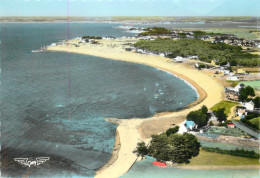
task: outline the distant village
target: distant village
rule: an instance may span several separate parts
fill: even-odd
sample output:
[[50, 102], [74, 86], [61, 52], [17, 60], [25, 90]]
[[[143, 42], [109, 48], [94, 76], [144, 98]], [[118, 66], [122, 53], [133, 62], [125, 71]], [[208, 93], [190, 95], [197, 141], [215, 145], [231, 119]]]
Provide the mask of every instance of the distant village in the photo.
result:
[[[198, 35], [192, 31], [177, 30], [173, 30], [171, 33], [167, 34], [151, 35], [147, 36], [143, 36], [139, 34], [139, 39], [148, 40], [153, 40], [157, 38], [161, 38], [180, 39], [197, 39], [210, 41], [213, 43], [224, 43], [235, 46], [250, 47], [260, 47], [260, 40], [248, 40], [241, 38], [238, 37], [232, 34], [214, 34], [209, 33]], [[130, 30], [137, 31], [137, 30], [141, 31], [144, 29], [142, 28], [130, 28]]]

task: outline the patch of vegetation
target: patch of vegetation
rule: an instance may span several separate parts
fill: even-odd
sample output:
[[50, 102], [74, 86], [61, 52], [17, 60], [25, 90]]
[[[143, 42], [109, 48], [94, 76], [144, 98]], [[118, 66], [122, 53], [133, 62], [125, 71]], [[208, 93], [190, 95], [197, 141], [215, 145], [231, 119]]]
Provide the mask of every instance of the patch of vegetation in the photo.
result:
[[174, 133], [176, 134], [171, 134], [167, 137], [166, 133], [163, 133], [159, 135], [153, 135], [149, 147], [145, 146], [144, 143], [138, 143], [136, 150], [134, 152], [142, 156], [147, 154], [155, 158], [160, 161], [170, 161], [174, 163], [188, 163], [190, 158], [197, 156], [199, 153], [200, 148], [200, 144], [197, 139], [194, 135], [188, 133], [180, 134]]
[[248, 98], [248, 96], [255, 96], [255, 93], [253, 88], [249, 86], [245, 86], [247, 87], [241, 89], [240, 91], [239, 100], [242, 101], [246, 101]]
[[135, 151], [133, 152], [135, 153], [139, 156], [142, 156], [143, 157], [148, 154], [148, 149], [145, 144], [145, 142], [141, 141], [143, 142], [139, 142], [137, 145], [137, 147]]
[[193, 157], [188, 165], [194, 166], [205, 165], [218, 165], [223, 166], [244, 165], [259, 165], [259, 160], [257, 159], [242, 157], [234, 156], [226, 154], [222, 154], [213, 152], [208, 152], [201, 149], [199, 154], [197, 157]]
[[229, 83], [231, 87], [235, 87], [236, 86], [241, 82], [239, 81], [228, 81], [230, 80], [226, 81]]
[[206, 35], [212, 35], [210, 36], [219, 35], [225, 35], [227, 34], [217, 33], [210, 32], [200, 31], [193, 31], [193, 35], [196, 37]]
[[143, 32], [138, 35], [144, 36], [151, 35], [166, 34], [170, 34], [173, 32], [170, 30], [165, 28], [159, 27], [151, 27], [153, 28], [148, 28], [142, 29], [147, 32]]
[[218, 121], [221, 122], [228, 120], [227, 119], [227, 115], [223, 112], [225, 112], [225, 108], [220, 108], [215, 111], [214, 112], [215, 117], [216, 116]]
[[256, 117], [258, 118], [251, 119], [249, 122], [253, 125], [255, 125], [255, 129], [256, 127], [259, 131], [260, 129], [260, 117]]
[[255, 129], [260, 130], [260, 114], [258, 113], [249, 113], [245, 118], [240, 120], [242, 122]]
[[208, 119], [209, 121], [210, 116], [207, 112], [208, 110], [206, 106], [202, 106], [202, 108], [196, 111], [191, 111], [186, 117], [186, 119], [190, 121], [194, 121], [196, 125], [197, 123], [198, 127], [202, 127], [207, 125]]
[[250, 158], [259, 159], [259, 154], [255, 153], [254, 151], [250, 151], [242, 149], [240, 150], [241, 149], [231, 150], [224, 150], [217, 148], [206, 147], [202, 147], [202, 150], [210, 152], [213, 152], [222, 154], [226, 154], [234, 156], [245, 157]]
[[252, 100], [254, 103], [255, 104], [255, 108], [260, 108], [260, 97], [258, 96], [256, 97]]
[[185, 36], [186, 38], [186, 33], [178, 33], [179, 36], [184, 38]]
[[214, 105], [211, 109], [212, 111], [216, 111], [222, 108], [226, 109], [225, 110], [224, 113], [225, 113], [227, 117], [228, 115], [229, 114], [232, 107], [237, 105], [238, 104], [237, 102], [227, 101], [222, 101]]
[[200, 40], [196, 39], [182, 39], [178, 40], [166, 39], [158, 39], [154, 40], [141, 40], [134, 44], [134, 46], [143, 49], [157, 53], [171, 53], [167, 56], [171, 58], [178, 56], [186, 57], [191, 56], [197, 55], [201, 61], [210, 63], [212, 59], [218, 59], [220, 63], [228, 62], [242, 66], [257, 66], [260, 60], [259, 56], [248, 53], [243, 52], [241, 46], [234, 46], [223, 43], [219, 43], [213, 44], [207, 41]]
[[169, 128], [166, 132], [167, 137], [171, 135], [172, 134], [174, 134], [178, 132], [179, 130], [179, 126], [176, 126], [172, 128]]

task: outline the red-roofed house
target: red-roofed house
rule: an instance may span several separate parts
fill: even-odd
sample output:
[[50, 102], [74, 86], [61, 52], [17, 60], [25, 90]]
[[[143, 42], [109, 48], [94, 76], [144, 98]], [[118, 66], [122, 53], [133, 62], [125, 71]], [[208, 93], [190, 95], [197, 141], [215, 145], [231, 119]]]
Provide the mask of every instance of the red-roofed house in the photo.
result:
[[227, 123], [227, 127], [230, 128], [235, 128], [235, 124], [231, 122], [232, 123]]

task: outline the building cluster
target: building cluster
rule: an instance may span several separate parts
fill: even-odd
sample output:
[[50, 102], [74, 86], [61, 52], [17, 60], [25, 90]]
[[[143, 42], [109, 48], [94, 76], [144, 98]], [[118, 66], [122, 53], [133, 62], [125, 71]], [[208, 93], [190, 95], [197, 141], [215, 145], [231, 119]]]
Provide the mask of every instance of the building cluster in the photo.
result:
[[229, 87], [225, 88], [225, 98], [226, 100], [239, 101], [240, 91], [242, 88], [245, 88], [245, 85], [241, 83], [240, 82], [237, 86], [233, 87]]
[[250, 41], [245, 39], [239, 38], [237, 36], [233, 35], [219, 35], [214, 37], [214, 40], [212, 40], [212, 43], [224, 43], [235, 46], [253, 47], [258, 47], [260, 45], [260, 41], [258, 40], [254, 40]]
[[260, 47], [260, 40], [248, 40], [241, 38], [238, 37], [232, 34], [226, 34], [218, 35], [214, 34], [198, 35], [194, 35], [194, 32], [190, 31], [175, 30], [171, 32], [173, 33], [167, 34], [163, 34], [144, 36], [139, 36], [139, 39], [146, 40], [153, 40], [159, 38], [168, 38], [176, 40], [179, 39], [194, 39], [207, 40], [212, 42], [210, 43], [224, 43], [235, 46], [254, 47]]

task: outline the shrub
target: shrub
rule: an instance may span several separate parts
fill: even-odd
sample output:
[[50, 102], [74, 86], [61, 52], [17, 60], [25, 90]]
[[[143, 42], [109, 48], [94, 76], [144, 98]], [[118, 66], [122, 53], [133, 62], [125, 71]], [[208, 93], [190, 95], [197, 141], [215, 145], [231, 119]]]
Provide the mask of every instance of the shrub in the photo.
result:
[[179, 126], [175, 126], [174, 128], [169, 128], [166, 132], [167, 137], [168, 137], [172, 134], [174, 134], [178, 132], [179, 130]]
[[138, 156], [142, 156], [142, 157], [148, 154], [148, 149], [143, 141], [141, 143], [140, 141], [137, 145], [137, 147], [135, 151], [134, 149], [134, 153], [137, 153]]
[[259, 154], [258, 154], [253, 151], [243, 150], [245, 149], [238, 150], [240, 149], [232, 150], [222, 150], [218, 148], [204, 147], [202, 147], [202, 150], [210, 152], [213, 152], [223, 154], [228, 154], [234, 156], [244, 157], [251, 158], [259, 159]]

